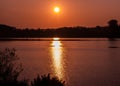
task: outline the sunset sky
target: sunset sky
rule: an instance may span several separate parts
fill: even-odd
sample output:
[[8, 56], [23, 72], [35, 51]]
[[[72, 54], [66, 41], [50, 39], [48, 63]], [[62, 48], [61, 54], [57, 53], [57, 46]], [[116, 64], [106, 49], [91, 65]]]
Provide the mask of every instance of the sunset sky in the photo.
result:
[[[0, 0], [0, 24], [5, 24], [13, 26], [20, 28], [27, 28], [25, 27], [32, 28], [52, 28], [56, 27], [73, 26], [82, 26], [91, 27], [99, 25], [102, 26], [107, 25], [107, 21], [108, 21], [111, 19], [118, 19], [116, 20], [120, 21], [120, 0]], [[54, 9], [56, 6], [60, 8], [60, 12], [55, 14]]]

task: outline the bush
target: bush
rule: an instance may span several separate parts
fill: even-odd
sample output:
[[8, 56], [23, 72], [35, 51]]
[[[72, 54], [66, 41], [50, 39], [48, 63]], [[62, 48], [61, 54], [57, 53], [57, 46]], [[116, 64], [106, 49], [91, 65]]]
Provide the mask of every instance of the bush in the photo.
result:
[[38, 74], [37, 78], [33, 79], [35, 80], [31, 82], [31, 86], [64, 86], [65, 82], [65, 81], [60, 80], [56, 77], [52, 77], [52, 79], [49, 73], [48, 75], [44, 75], [40, 77]]
[[[0, 86], [15, 86], [20, 84], [21, 83], [23, 83], [23, 81], [21, 82], [18, 81], [17, 79], [20, 73], [23, 71], [22, 66], [21, 64], [17, 64], [16, 61], [17, 60], [19, 59], [16, 54], [15, 51], [17, 50], [13, 49], [6, 48], [5, 50], [1, 51], [0, 52]], [[23, 85], [21, 86], [26, 86], [24, 85]], [[25, 85], [25, 82], [24, 83]]]

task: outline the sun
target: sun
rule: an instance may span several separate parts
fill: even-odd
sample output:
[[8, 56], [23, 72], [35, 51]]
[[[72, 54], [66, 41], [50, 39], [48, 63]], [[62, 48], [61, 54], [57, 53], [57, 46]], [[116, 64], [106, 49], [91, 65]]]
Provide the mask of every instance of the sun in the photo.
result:
[[59, 13], [60, 12], [60, 8], [59, 7], [55, 7], [54, 10], [55, 13]]

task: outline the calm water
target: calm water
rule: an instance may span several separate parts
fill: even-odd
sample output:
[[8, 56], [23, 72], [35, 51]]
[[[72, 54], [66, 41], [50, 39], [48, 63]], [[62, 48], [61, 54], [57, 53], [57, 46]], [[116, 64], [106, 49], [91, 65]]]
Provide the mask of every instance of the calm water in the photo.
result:
[[120, 86], [120, 38], [115, 41], [110, 41], [107, 39], [102, 38], [98, 39], [93, 38], [87, 39], [54, 39], [50, 38], [52, 39], [45, 39], [41, 41], [37, 41], [36, 39], [33, 41], [17, 41], [0, 41], [0, 49], [3, 49], [7, 47], [10, 48], [14, 48], [17, 50], [16, 54], [20, 57], [20, 61], [23, 65], [24, 70], [21, 75], [20, 78], [24, 78], [25, 77], [31, 80], [39, 74], [41, 74], [39, 75], [51, 73], [51, 75], [56, 76], [60, 79], [65, 80], [67, 85], [68, 86]]

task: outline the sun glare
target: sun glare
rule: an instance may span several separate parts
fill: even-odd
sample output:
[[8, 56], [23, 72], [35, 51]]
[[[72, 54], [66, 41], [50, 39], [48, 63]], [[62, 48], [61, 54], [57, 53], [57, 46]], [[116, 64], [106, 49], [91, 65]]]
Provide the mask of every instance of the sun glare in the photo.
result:
[[59, 13], [60, 12], [60, 8], [59, 7], [55, 7], [54, 10], [55, 13]]
[[54, 41], [59, 41], [60, 38], [53, 38]]
[[52, 57], [52, 62], [53, 64], [52, 65], [55, 76], [57, 76], [59, 80], [60, 79], [64, 79], [64, 69], [63, 65], [64, 67], [63, 54], [63, 49], [61, 41], [59, 39], [61, 38], [56, 38], [58, 37], [54, 38], [53, 39], [53, 40], [51, 44], [52, 45], [51, 49], [52, 53], [51, 51], [52, 55], [53, 59]]

